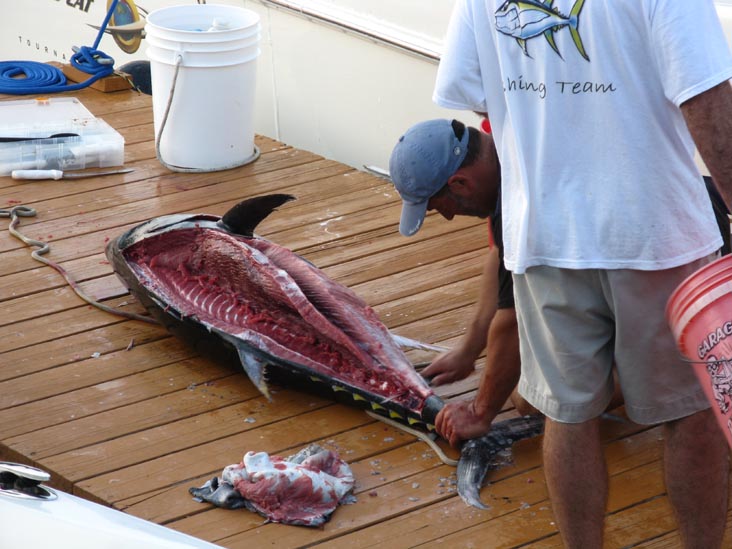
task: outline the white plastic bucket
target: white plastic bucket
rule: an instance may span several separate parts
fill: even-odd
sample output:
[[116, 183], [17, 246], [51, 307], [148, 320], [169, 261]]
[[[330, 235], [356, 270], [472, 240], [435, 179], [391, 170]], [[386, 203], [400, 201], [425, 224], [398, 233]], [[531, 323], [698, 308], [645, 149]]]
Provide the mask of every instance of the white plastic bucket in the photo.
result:
[[162, 8], [148, 14], [145, 27], [148, 57], [150, 61], [154, 125], [159, 160], [173, 171], [216, 171], [242, 165], [257, 159], [258, 151], [254, 144], [253, 114], [256, 77], [256, 60], [259, 55], [260, 24], [258, 14], [244, 8], [223, 5], [199, 4]]

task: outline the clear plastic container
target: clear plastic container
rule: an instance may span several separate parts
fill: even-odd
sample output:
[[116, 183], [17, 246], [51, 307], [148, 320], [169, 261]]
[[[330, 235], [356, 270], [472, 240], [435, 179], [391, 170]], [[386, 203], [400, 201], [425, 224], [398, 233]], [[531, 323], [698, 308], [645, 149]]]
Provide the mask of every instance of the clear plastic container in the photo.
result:
[[[75, 98], [50, 98], [29, 100], [0, 102], [0, 175], [9, 175], [15, 169], [44, 169], [75, 170], [93, 167], [121, 166], [124, 162], [124, 138], [103, 120], [95, 117]], [[61, 136], [57, 134], [76, 134]]]

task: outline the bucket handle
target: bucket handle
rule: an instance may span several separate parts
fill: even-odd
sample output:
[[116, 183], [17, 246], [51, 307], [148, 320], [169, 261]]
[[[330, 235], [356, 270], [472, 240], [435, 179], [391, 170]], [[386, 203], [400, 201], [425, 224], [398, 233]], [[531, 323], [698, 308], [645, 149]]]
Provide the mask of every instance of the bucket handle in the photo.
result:
[[245, 165], [254, 161], [260, 156], [260, 150], [255, 144], [252, 155], [246, 158], [242, 161], [238, 161], [231, 165], [220, 168], [214, 168], [210, 169], [202, 168], [193, 168], [170, 165], [163, 160], [160, 150], [160, 145], [164, 129], [165, 129], [174, 97], [175, 90], [180, 69], [183, 64], [183, 51], [179, 50], [176, 54], [175, 59], [175, 70], [166, 107], [164, 113], [155, 141], [155, 146], [156, 156], [159, 162], [166, 168], [172, 171], [187, 173], [200, 173], [225, 170]]

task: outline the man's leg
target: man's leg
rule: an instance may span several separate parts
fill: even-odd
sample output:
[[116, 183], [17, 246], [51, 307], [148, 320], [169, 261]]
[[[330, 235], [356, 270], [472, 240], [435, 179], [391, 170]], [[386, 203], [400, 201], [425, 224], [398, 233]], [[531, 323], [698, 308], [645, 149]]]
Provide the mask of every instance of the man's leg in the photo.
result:
[[665, 477], [668, 494], [677, 519], [682, 540], [686, 548], [712, 549], [722, 547], [727, 509], [729, 463], [728, 458], [729, 450], [711, 409], [665, 424]]
[[566, 548], [597, 549], [602, 547], [603, 531], [608, 489], [607, 471], [599, 431], [599, 420], [596, 418], [583, 423], [560, 423], [547, 419], [544, 437], [543, 454], [546, 480], [555, 518], [564, 544]]
[[511, 400], [517, 412], [521, 415], [535, 415], [540, 413], [537, 409], [526, 401], [519, 393], [516, 387], [511, 394]]
[[[540, 413], [535, 407], [530, 404], [522, 397], [518, 391], [518, 388], [515, 388], [511, 395], [512, 402], [518, 413], [522, 415], [535, 415]], [[611, 401], [605, 412], [609, 412], [623, 405], [623, 397], [619, 382], [617, 378], [617, 372], [614, 368], [613, 372], [615, 388]]]

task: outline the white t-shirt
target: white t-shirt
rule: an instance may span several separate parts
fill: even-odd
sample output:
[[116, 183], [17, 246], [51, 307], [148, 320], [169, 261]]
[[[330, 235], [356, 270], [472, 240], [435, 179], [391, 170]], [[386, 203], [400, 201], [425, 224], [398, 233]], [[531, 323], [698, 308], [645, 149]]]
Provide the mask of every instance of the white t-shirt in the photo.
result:
[[503, 183], [503, 226], [506, 268], [522, 274], [529, 266], [541, 264], [565, 268], [626, 268], [652, 270], [674, 267], [708, 255], [720, 247], [722, 242], [705, 186], [694, 161], [694, 145], [679, 107], [684, 101], [732, 77], [732, 59], [712, 0], [555, 0], [551, 8], [537, 0], [458, 0], [450, 23], [433, 98], [442, 107], [488, 112], [502, 165]]

